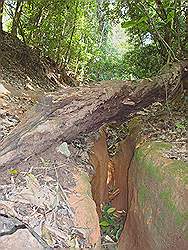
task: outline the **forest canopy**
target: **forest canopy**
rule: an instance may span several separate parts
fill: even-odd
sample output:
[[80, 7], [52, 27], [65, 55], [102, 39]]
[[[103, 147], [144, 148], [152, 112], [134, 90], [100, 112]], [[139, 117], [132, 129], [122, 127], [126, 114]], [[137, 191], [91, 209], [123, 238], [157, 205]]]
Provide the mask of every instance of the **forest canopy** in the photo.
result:
[[49, 1], [43, 0], [30, 0], [26, 1], [20, 0], [1, 0], [0, 7], [0, 29], [11, 32], [13, 36], [17, 36], [25, 43], [37, 49], [40, 55], [50, 57], [61, 67], [71, 71], [72, 74], [81, 80], [87, 79], [92, 80], [121, 79], [134, 79], [146, 77], [150, 77], [157, 73], [167, 62], [179, 60], [186, 58], [188, 54], [188, 5], [187, 1], [177, 0], [82, 0], [53, 0]]
[[0, 183], [0, 249], [24, 250], [29, 249], [125, 249], [129, 250], [152, 249], [188, 250], [188, 201], [187, 110], [188, 90], [188, 1], [178, 0], [0, 0]]

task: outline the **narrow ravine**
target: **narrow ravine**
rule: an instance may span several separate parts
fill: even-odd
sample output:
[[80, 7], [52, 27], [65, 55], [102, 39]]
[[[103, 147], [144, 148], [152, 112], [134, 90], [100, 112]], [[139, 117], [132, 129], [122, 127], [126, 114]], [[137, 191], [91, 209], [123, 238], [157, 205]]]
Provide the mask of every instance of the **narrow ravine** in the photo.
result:
[[[116, 145], [116, 151], [113, 156], [109, 156], [106, 133], [102, 132], [100, 138], [95, 144], [91, 160], [96, 169], [96, 173], [92, 183], [92, 187], [93, 197], [97, 207], [97, 211], [100, 218], [102, 245], [103, 249], [118, 249], [122, 250], [127, 249], [135, 250], [146, 249], [146, 250], [161, 249], [186, 250], [188, 246], [187, 234], [188, 224], [188, 203], [187, 198], [188, 192], [186, 179], [188, 176], [188, 163], [181, 160], [168, 159], [168, 153], [172, 149], [172, 144], [159, 141], [150, 141], [139, 143], [135, 143], [135, 137], [128, 136]], [[121, 227], [121, 222], [124, 226], [116, 239], [118, 229]], [[113, 231], [115, 222], [117, 225], [117, 231]], [[124, 211], [124, 220], [119, 219], [122, 215]]]

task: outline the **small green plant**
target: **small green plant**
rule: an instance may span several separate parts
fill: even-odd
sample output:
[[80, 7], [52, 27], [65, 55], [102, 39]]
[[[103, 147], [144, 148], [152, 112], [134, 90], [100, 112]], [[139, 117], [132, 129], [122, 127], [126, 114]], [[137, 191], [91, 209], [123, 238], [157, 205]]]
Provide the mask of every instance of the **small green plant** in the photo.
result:
[[186, 128], [186, 124], [183, 122], [178, 122], [175, 124], [176, 128], [176, 129], [181, 130], [187, 129]]
[[19, 174], [19, 170], [17, 169], [12, 169], [8, 170], [9, 174], [14, 175], [15, 175]]
[[118, 213], [115, 208], [114, 208], [109, 204], [108, 204], [104, 206], [102, 212], [102, 216], [100, 220], [100, 224], [102, 236], [104, 237], [108, 235], [112, 240], [116, 242], [119, 238], [123, 228], [124, 222], [125, 217], [124, 214], [118, 214]]

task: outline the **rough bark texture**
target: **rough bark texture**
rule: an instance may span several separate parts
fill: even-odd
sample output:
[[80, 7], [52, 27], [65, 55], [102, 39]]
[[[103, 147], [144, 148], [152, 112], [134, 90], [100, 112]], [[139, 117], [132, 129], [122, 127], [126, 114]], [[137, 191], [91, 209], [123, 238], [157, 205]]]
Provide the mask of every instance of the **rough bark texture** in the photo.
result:
[[0, 32], [2, 32], [3, 26], [2, 22], [3, 10], [4, 1], [0, 1]]
[[18, 164], [27, 158], [36, 156], [50, 148], [53, 145], [58, 145], [62, 140], [68, 143], [77, 138], [80, 133], [88, 133], [96, 130], [107, 122], [116, 121], [118, 122], [127, 120], [131, 115], [152, 103], [159, 100], [165, 100], [166, 95], [170, 96], [176, 89], [179, 85], [180, 77], [180, 67], [175, 67], [172, 72], [153, 79], [144, 80], [139, 82], [139, 87], [134, 88], [130, 85], [133, 82], [123, 81], [112, 82], [108, 81], [96, 86], [75, 88], [68, 88], [61, 92], [44, 97], [38, 105], [28, 112], [25, 118], [22, 122], [0, 145], [0, 161], [2, 170], [12, 165]]

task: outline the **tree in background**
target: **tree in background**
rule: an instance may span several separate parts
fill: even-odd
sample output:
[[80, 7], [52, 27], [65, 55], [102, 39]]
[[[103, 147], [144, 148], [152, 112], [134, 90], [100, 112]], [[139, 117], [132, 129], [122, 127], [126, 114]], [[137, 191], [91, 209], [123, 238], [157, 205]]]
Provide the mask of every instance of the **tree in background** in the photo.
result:
[[[143, 60], [146, 56], [151, 57], [152, 55], [152, 62], [156, 57], [156, 64], [160, 65], [171, 61], [183, 59], [188, 57], [188, 5], [187, 1], [177, 0], [138, 0], [134, 1], [130, 0], [118, 0], [116, 7], [116, 10], [120, 15], [123, 20], [122, 27], [125, 28], [129, 35], [130, 39], [135, 45], [135, 52], [133, 49], [132, 54], [136, 54], [135, 55], [139, 62], [138, 53]], [[144, 68], [145, 59], [142, 65]], [[157, 70], [158, 67], [153, 67]], [[131, 56], [128, 54], [128, 58]]]
[[[67, 1], [53, 0], [49, 1], [43, 0], [24, 1], [16, 0], [6, 0], [4, 6], [1, 0], [0, 5], [0, 31], [2, 28], [2, 13], [10, 17], [7, 25], [8, 29], [14, 36], [18, 36], [26, 43], [31, 46], [38, 48], [42, 56], [48, 56], [54, 60], [61, 68], [69, 70], [81, 80], [89, 79], [96, 80], [118, 79], [151, 77], [159, 71], [162, 66], [171, 61], [178, 60], [188, 57], [188, 6], [187, 1], [181, 0], [92, 0], [71, 0]], [[123, 50], [119, 51], [114, 41], [114, 27], [116, 27], [120, 22], [127, 36], [122, 38]]]
[[68, 66], [75, 74], [79, 74], [83, 78], [88, 68], [88, 63], [92, 60], [94, 55], [97, 53], [99, 40], [97, 13], [97, 4], [95, 0], [77, 0], [63, 1], [53, 0], [49, 2], [43, 0], [38, 1], [32, 1], [25, 4], [23, 9], [22, 22], [25, 38], [28, 44], [39, 47], [41, 50], [42, 54], [47, 55], [52, 58], [61, 67], [65, 68]]
[[23, 37], [21, 25], [20, 19], [22, 14], [23, 1], [17, 0], [16, 2], [14, 14], [13, 13], [12, 27], [11, 32], [13, 36], [17, 36], [18, 28], [20, 31], [20, 33], [22, 36]]
[[3, 10], [4, 0], [0, 0], [0, 33], [2, 31], [3, 27], [2, 22], [3, 14]]

